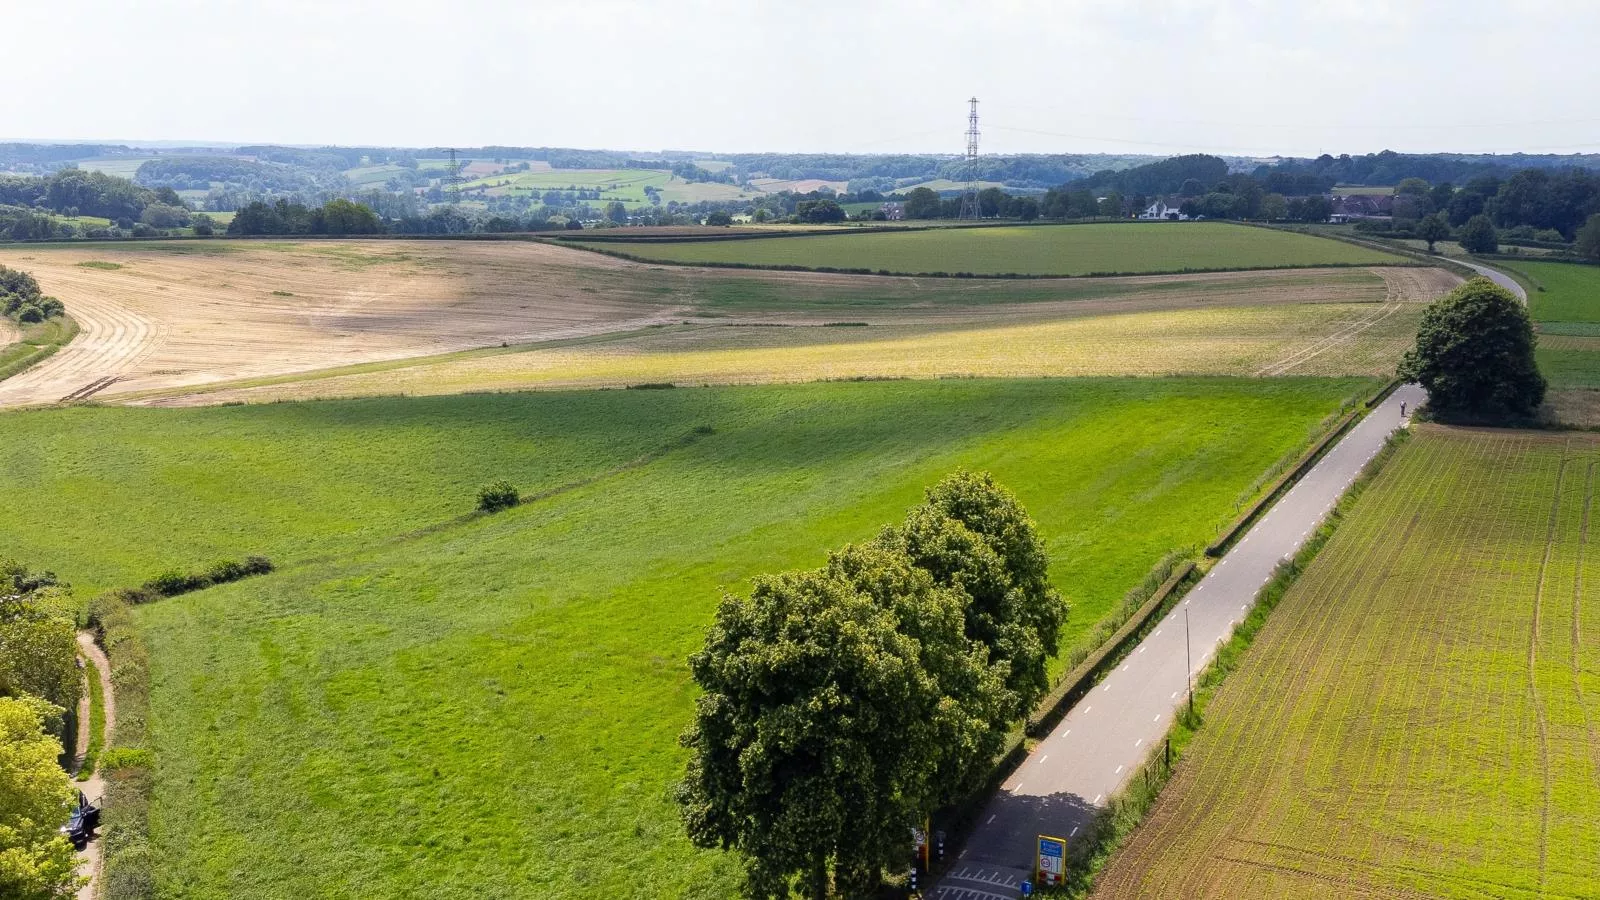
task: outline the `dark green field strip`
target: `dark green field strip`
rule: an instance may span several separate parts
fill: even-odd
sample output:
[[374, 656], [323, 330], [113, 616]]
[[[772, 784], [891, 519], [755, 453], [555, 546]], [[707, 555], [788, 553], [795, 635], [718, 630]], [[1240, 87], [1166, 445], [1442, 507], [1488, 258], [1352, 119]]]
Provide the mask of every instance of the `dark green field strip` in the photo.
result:
[[948, 229], [676, 243], [569, 243], [647, 260], [674, 263], [925, 274], [1015, 275], [1033, 277], [1409, 263], [1406, 258], [1369, 248], [1291, 232], [1219, 223], [1129, 223], [1115, 224]]

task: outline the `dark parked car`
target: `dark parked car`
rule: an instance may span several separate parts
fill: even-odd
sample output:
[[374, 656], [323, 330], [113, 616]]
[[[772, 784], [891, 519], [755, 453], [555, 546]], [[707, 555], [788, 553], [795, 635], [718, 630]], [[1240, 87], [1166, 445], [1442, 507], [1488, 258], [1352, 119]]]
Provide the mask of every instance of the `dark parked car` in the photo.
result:
[[93, 837], [99, 825], [101, 812], [100, 807], [89, 801], [80, 790], [78, 797], [78, 804], [73, 810], [68, 822], [62, 829], [62, 833], [68, 837], [75, 849], [82, 850]]

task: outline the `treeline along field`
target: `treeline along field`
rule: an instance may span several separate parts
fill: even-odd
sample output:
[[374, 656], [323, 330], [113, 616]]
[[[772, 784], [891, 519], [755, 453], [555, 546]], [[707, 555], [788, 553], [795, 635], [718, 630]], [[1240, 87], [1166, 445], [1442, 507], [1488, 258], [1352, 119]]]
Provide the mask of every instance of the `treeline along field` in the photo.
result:
[[1588, 634], [1600, 613], [1600, 557], [1590, 545], [1600, 443], [1594, 436], [1423, 427], [1376, 479], [1322, 552], [1283, 600], [1205, 713], [1206, 723], [1150, 815], [1102, 876], [1096, 897], [1284, 897], [1417, 896], [1456, 898], [1597, 897], [1600, 887], [1600, 646]]
[[[156, 883], [161, 897], [341, 895], [728, 896], [739, 876], [729, 859], [690, 849], [665, 790], [684, 765], [675, 737], [690, 720], [693, 692], [686, 665], [723, 590], [740, 591], [753, 573], [820, 564], [826, 548], [869, 537], [918, 501], [922, 488], [958, 467], [982, 467], [1017, 487], [1050, 549], [1052, 581], [1074, 605], [1065, 644], [1080, 641], [1165, 551], [1208, 540], [1250, 483], [1345, 398], [1371, 388], [1371, 380], [1140, 380], [892, 382], [714, 389], [561, 393], [158, 410], [81, 408], [0, 415], [0, 490], [25, 500], [0, 507], [0, 543], [86, 589], [139, 583], [154, 573], [259, 552], [279, 564], [276, 573], [136, 608], [153, 670], [149, 741], [157, 759], [152, 825]], [[479, 485], [504, 476], [533, 501], [488, 517], [470, 515]]]
[[1064, 276], [1398, 263], [1401, 257], [1359, 246], [1306, 235], [1238, 225], [1203, 223], [1135, 223], [946, 229], [711, 241], [631, 243], [618, 241], [575, 244], [660, 262], [843, 270], [913, 274], [934, 273], [987, 275]]

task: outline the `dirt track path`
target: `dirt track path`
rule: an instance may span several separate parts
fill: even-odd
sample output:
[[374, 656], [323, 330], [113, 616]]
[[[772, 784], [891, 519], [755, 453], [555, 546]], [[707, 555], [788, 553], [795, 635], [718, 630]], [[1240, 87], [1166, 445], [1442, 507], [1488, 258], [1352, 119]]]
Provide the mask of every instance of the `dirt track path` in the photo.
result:
[[[98, 670], [103, 696], [103, 710], [105, 719], [103, 748], [110, 746], [116, 724], [116, 710], [110, 675], [110, 662], [89, 632], [79, 632], [77, 639], [80, 653], [93, 661]], [[84, 850], [79, 852], [78, 874], [89, 879], [77, 893], [77, 900], [94, 900], [101, 861], [102, 839], [98, 838], [87, 844]], [[93, 801], [104, 796], [104, 783], [97, 767], [95, 773], [86, 781], [78, 783], [79, 789]], [[80, 742], [80, 754], [86, 745], [86, 740]]]

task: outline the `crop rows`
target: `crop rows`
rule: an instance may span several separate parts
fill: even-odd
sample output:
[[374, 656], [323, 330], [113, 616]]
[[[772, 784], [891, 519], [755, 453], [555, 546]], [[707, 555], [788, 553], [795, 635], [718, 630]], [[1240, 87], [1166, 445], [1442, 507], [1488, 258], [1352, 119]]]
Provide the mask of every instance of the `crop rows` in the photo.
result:
[[1564, 897], [1600, 894], [1600, 743], [1600, 649], [1583, 635], [1584, 622], [1597, 621], [1596, 561], [1586, 538], [1600, 446], [1593, 438], [1424, 429], [1387, 469], [1283, 603], [1207, 713], [1208, 723], [1149, 819], [1105, 874], [1099, 890], [1106, 896], [1343, 896]]

